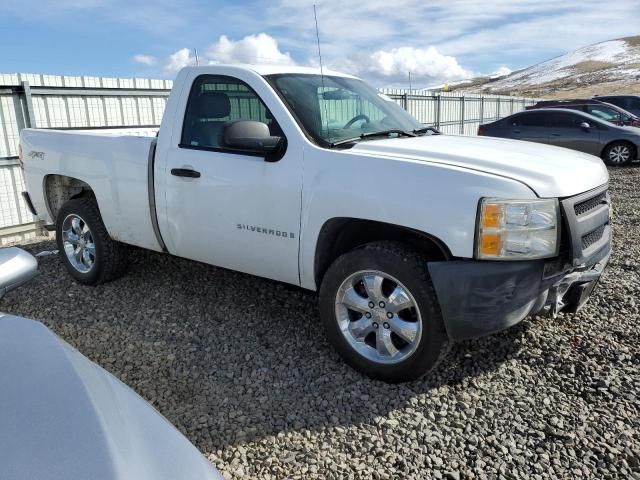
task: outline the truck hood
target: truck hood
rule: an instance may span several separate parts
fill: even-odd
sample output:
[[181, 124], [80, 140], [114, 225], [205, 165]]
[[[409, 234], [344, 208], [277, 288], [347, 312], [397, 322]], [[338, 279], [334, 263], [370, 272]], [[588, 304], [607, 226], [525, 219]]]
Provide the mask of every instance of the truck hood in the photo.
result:
[[530, 142], [484, 137], [477, 137], [450, 135], [426, 135], [413, 138], [400, 138], [366, 141], [361, 142], [352, 148], [349, 152], [385, 157], [421, 161], [452, 166], [484, 172], [510, 178], [527, 185], [540, 197], [569, 197], [596, 188], [608, 181], [608, 172], [600, 158], [572, 150]]
[[8, 479], [59, 480], [176, 480], [219, 480], [223, 479], [196, 448], [150, 405], [121, 382], [72, 348], [39, 322], [0, 313], [0, 477]]

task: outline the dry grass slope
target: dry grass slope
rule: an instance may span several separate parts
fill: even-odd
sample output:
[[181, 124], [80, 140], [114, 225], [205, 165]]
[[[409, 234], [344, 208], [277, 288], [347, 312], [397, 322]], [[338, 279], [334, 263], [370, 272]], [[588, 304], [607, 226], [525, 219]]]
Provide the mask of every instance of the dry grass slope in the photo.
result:
[[605, 70], [612, 67], [616, 65], [611, 62], [600, 61], [590, 60], [580, 62], [570, 67], [570, 70], [574, 71], [578, 73], [591, 73]]

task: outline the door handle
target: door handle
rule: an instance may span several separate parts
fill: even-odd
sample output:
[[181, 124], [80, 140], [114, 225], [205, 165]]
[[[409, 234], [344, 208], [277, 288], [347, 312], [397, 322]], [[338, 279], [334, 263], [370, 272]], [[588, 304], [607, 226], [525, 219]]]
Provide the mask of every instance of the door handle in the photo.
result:
[[181, 177], [194, 178], [200, 178], [201, 175], [200, 172], [196, 171], [192, 169], [182, 168], [175, 168], [171, 170], [171, 174], [175, 176]]
[[558, 133], [551, 133], [551, 136], [558, 137], [559, 137], [562, 135]]
[[511, 132], [515, 133], [519, 133], [518, 134], [522, 132], [519, 130], [514, 130]]

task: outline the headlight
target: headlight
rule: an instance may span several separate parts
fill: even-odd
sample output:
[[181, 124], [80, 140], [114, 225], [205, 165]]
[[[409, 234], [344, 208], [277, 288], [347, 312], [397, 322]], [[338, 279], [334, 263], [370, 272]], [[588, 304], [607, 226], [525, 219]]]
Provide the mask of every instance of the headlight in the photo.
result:
[[479, 207], [476, 237], [476, 256], [480, 259], [505, 260], [535, 259], [557, 256], [559, 248], [559, 209], [557, 199], [523, 200], [505, 200], [488, 198], [481, 200]]

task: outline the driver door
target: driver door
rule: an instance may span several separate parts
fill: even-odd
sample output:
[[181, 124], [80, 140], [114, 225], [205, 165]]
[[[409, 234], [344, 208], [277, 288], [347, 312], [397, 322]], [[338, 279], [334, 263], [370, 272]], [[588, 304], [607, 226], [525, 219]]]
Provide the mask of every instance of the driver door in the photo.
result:
[[[550, 127], [550, 143], [554, 145], [580, 151], [594, 155], [599, 155], [601, 149], [599, 129], [597, 123], [587, 117], [572, 113], [560, 111], [547, 114]], [[581, 128], [582, 123], [590, 123], [590, 128]]]
[[285, 136], [280, 127], [257, 93], [243, 81], [234, 77], [214, 75], [201, 75], [195, 78], [190, 92], [183, 92], [182, 106], [187, 104], [181, 133], [177, 128], [163, 160], [156, 160], [156, 177], [164, 178], [163, 192], [155, 192], [158, 205], [164, 207], [162, 236], [171, 254], [231, 269], [299, 285], [298, 258], [301, 198], [302, 157], [290, 147], [277, 161], [265, 161], [265, 155], [237, 151], [227, 147], [223, 140], [225, 128], [237, 120], [251, 120], [266, 123], [272, 135]]

